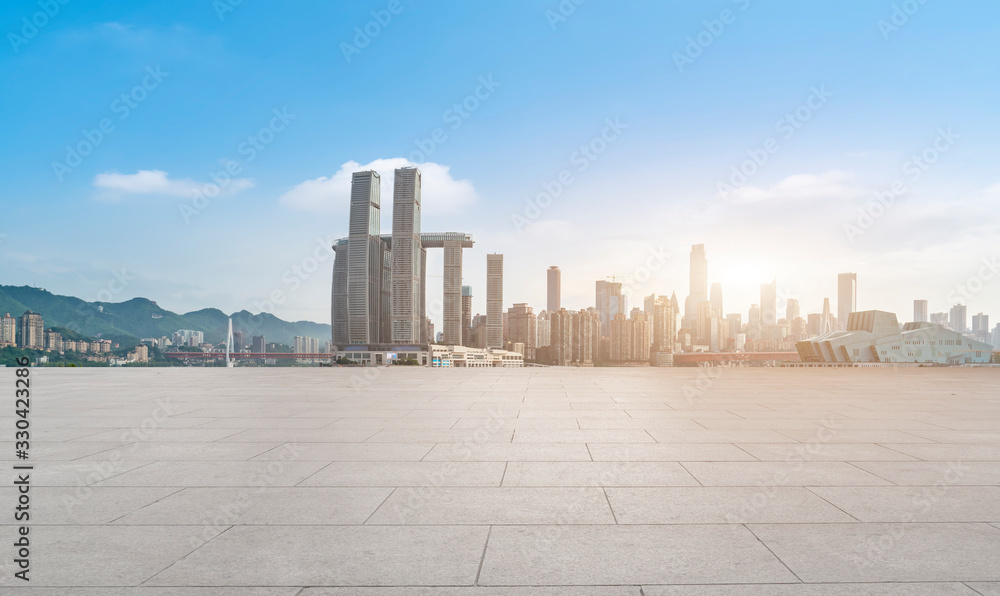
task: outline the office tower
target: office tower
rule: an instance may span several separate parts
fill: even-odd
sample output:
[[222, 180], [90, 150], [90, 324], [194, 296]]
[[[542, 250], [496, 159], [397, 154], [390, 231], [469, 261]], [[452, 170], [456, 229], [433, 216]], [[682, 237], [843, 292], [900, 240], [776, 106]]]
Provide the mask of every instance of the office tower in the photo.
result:
[[546, 309], [549, 313], [558, 311], [561, 307], [561, 272], [558, 266], [550, 266], [547, 272], [547, 305]]
[[461, 302], [463, 243], [460, 239], [451, 238], [444, 241], [444, 277], [443, 300], [443, 340], [446, 345], [456, 345], [461, 343]]
[[692, 246], [690, 257], [690, 281], [689, 294], [685, 302], [684, 321], [683, 327], [690, 329], [694, 329], [696, 325], [697, 310], [700, 303], [708, 300], [708, 292], [707, 259], [703, 243]]
[[536, 324], [536, 317], [531, 306], [524, 303], [516, 303], [508, 310], [509, 342], [514, 344], [521, 343], [524, 347], [523, 355], [525, 359], [534, 360], [536, 356], [536, 335], [537, 331]]
[[850, 313], [857, 310], [857, 273], [841, 273], [838, 277], [838, 322], [840, 330], [846, 330]]
[[748, 324], [752, 327], [759, 327], [761, 324], [761, 310], [759, 304], [751, 304], [748, 314]]
[[777, 292], [776, 279], [770, 283], [761, 284], [761, 302], [760, 306], [761, 320], [761, 325], [765, 327], [777, 325], [777, 314], [778, 310], [777, 303]]
[[790, 323], [796, 319], [800, 317], [800, 310], [799, 303], [798, 299], [788, 298], [786, 305], [786, 321]]
[[961, 334], [965, 333], [967, 326], [967, 307], [964, 305], [955, 305], [950, 309], [949, 324], [949, 328]]
[[472, 295], [471, 286], [462, 286], [462, 346], [471, 347], [472, 343]]
[[914, 300], [914, 309], [913, 322], [928, 322], [928, 300]]
[[651, 317], [654, 309], [657, 298], [655, 293], [647, 296], [643, 299], [643, 313], [647, 315], [647, 317]]
[[487, 254], [487, 282], [486, 347], [499, 349], [503, 347], [503, 329], [502, 324], [503, 314], [502, 310], [503, 296], [503, 254]]
[[421, 271], [421, 241], [420, 236], [421, 214], [421, 171], [414, 167], [395, 169], [394, 174], [391, 262], [391, 340], [395, 343], [418, 343], [420, 339], [421, 316], [420, 309]]
[[18, 320], [17, 339], [17, 346], [21, 348], [44, 350], [44, 329], [42, 315], [27, 310]]
[[609, 322], [616, 314], [626, 312], [621, 309], [626, 307], [627, 302], [624, 299], [621, 293], [622, 286], [621, 282], [596, 281], [595, 298], [595, 307], [599, 313], [602, 333], [607, 333]]
[[0, 317], [0, 346], [11, 345], [16, 344], [16, 319], [9, 314], [11, 313], [7, 313], [2, 317]]
[[385, 257], [385, 248], [380, 236], [380, 176], [375, 170], [353, 173], [352, 181], [348, 246], [347, 285], [347, 342], [351, 344], [376, 344], [381, 341], [380, 308], [382, 301], [383, 266]]
[[712, 306], [713, 312], [717, 312], [719, 317], [723, 311], [723, 300], [722, 287], [720, 283], [714, 283], [711, 285], [710, 298], [710, 302]]
[[647, 317], [651, 324], [651, 339], [652, 345], [651, 349], [652, 353], [665, 352], [673, 352], [677, 332], [676, 325], [676, 318], [671, 299], [666, 296], [659, 296], [654, 302]]

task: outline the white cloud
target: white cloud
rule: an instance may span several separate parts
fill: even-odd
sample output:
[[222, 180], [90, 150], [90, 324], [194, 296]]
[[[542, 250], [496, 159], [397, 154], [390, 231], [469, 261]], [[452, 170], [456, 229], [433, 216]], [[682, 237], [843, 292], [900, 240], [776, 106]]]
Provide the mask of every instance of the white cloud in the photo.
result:
[[325, 176], [305, 181], [291, 188], [280, 197], [280, 203], [294, 209], [332, 213], [344, 213], [348, 211], [352, 174], [357, 171], [374, 170], [381, 175], [381, 194], [383, 208], [391, 204], [395, 169], [408, 166], [418, 166], [422, 175], [422, 210], [453, 212], [476, 201], [478, 197], [471, 181], [454, 179], [450, 172], [450, 167], [430, 162], [415, 164], [401, 158], [379, 159], [363, 165], [351, 160], [344, 164], [331, 176]]
[[[99, 198], [106, 200], [117, 200], [128, 195], [154, 195], [191, 198], [200, 193], [204, 194], [209, 187], [216, 186], [222, 195], [231, 195], [253, 187], [254, 183], [251, 179], [237, 178], [223, 184], [200, 183], [190, 179], [171, 180], [167, 172], [159, 170], [140, 170], [134, 174], [123, 174], [116, 172], [101, 173], [95, 177], [94, 186], [105, 191]], [[209, 191], [210, 196], [215, 191]]]
[[766, 201], [806, 200], [827, 199], [848, 201], [855, 199], [865, 193], [865, 189], [852, 183], [852, 176], [845, 172], [833, 170], [819, 175], [807, 174], [798, 174], [790, 176], [766, 189], [748, 185], [739, 188], [729, 194], [728, 200], [736, 204], [756, 203]]

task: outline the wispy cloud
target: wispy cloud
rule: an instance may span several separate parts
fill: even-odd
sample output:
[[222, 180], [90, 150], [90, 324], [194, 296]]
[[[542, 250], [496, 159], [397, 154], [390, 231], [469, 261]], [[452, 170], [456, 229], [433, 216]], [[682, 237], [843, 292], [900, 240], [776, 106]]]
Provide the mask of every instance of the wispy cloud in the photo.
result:
[[754, 203], [770, 201], [840, 200], [845, 201], [853, 200], [866, 193], [864, 188], [855, 184], [851, 174], [836, 169], [822, 174], [798, 174], [787, 177], [767, 189], [748, 185], [731, 192], [728, 199], [735, 203]]
[[[95, 178], [93, 186], [104, 191], [97, 196], [100, 200], [117, 201], [130, 196], [149, 195], [191, 198], [204, 193], [206, 188], [213, 186], [209, 183], [200, 183], [191, 179], [171, 179], [166, 171], [158, 170], [140, 170], [134, 174], [123, 174], [116, 172], [99, 173]], [[255, 183], [250, 179], [235, 179], [223, 189], [223, 194], [231, 195], [253, 187]]]

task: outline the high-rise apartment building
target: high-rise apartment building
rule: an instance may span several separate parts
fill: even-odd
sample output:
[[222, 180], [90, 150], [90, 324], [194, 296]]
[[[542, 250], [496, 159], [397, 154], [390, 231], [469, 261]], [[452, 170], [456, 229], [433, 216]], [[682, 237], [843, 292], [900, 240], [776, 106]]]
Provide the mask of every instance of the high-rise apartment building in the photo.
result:
[[552, 363], [558, 366], [570, 366], [573, 362], [574, 326], [575, 314], [563, 308], [551, 314], [551, 330], [550, 351]]
[[949, 316], [949, 328], [961, 334], [966, 332], [967, 326], [967, 307], [964, 305], [956, 305], [951, 308]]
[[55, 352], [59, 352], [63, 351], [61, 334], [57, 332], [49, 330], [44, 333], [45, 338], [44, 341], [46, 350]]
[[990, 335], [989, 320], [989, 315], [988, 315], [981, 312], [972, 316], [972, 325], [971, 330], [977, 340], [986, 343], [992, 343]]
[[561, 272], [558, 266], [550, 266], [547, 272], [547, 302], [546, 309], [549, 313], [558, 311], [561, 307]]
[[7, 313], [2, 317], [0, 317], [0, 347], [8, 345], [15, 345], [17, 340], [16, 325], [16, 319], [9, 314], [11, 313]]
[[857, 311], [857, 273], [841, 273], [838, 277], [838, 325], [841, 330], [846, 330], [849, 314]]
[[676, 322], [677, 318], [670, 297], [660, 296], [653, 301], [648, 318], [651, 324], [651, 353], [673, 352], [677, 333]]
[[421, 334], [421, 264], [422, 250], [420, 234], [421, 204], [421, 171], [414, 167], [395, 169], [394, 178], [391, 260], [391, 342], [419, 343]]
[[233, 331], [233, 347], [235, 352], [242, 352], [246, 345], [245, 336], [244, 332], [240, 331]]
[[487, 321], [486, 348], [503, 349], [503, 313], [502, 309], [503, 297], [503, 254], [487, 254]]
[[650, 326], [644, 314], [637, 312], [627, 319], [624, 314], [618, 313], [611, 322], [609, 359], [613, 363], [646, 362], [650, 361], [650, 348], [651, 344], [650, 331]]
[[928, 300], [914, 300], [914, 307], [913, 322], [928, 322], [929, 320]]
[[549, 310], [544, 310], [536, 317], [536, 347], [541, 348], [549, 346], [551, 341], [551, 314]]
[[472, 303], [473, 299], [471, 286], [462, 286], [462, 346], [472, 347]]
[[516, 303], [508, 311], [508, 341], [513, 344], [523, 344], [524, 348], [523, 355], [525, 359], [534, 360], [536, 356], [536, 317], [531, 306], [524, 303]]
[[550, 314], [551, 328], [550, 354], [552, 363], [559, 366], [592, 366], [598, 360], [601, 340], [600, 316], [596, 308], [591, 308], [581, 311], [569, 311], [564, 308]]
[[22, 348], [31, 349], [44, 349], [44, 329], [43, 320], [41, 315], [27, 310], [18, 320], [17, 339], [17, 346]]

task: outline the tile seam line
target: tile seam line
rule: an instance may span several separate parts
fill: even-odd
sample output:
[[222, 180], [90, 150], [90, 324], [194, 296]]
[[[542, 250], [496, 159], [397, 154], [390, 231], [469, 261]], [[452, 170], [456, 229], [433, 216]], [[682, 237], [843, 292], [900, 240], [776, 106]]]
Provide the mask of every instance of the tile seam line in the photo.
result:
[[805, 583], [788, 565], [788, 564], [775, 554], [767, 544], [760, 539], [746, 523], [738, 524], [742, 526], [750, 532], [759, 543], [777, 560], [798, 580], [800, 584]]
[[204, 542], [176, 560], [172, 562], [137, 585], [136, 588], [142, 587], [157, 576], [188, 557], [196, 551], [204, 547], [236, 526], [230, 525], [226, 529]]
[[492, 531], [493, 526], [491, 524], [488, 530], [486, 539], [484, 545], [483, 550], [473, 585], [478, 587], [480, 579], [482, 570], [485, 560], [486, 553], [488, 548], [488, 545]]

